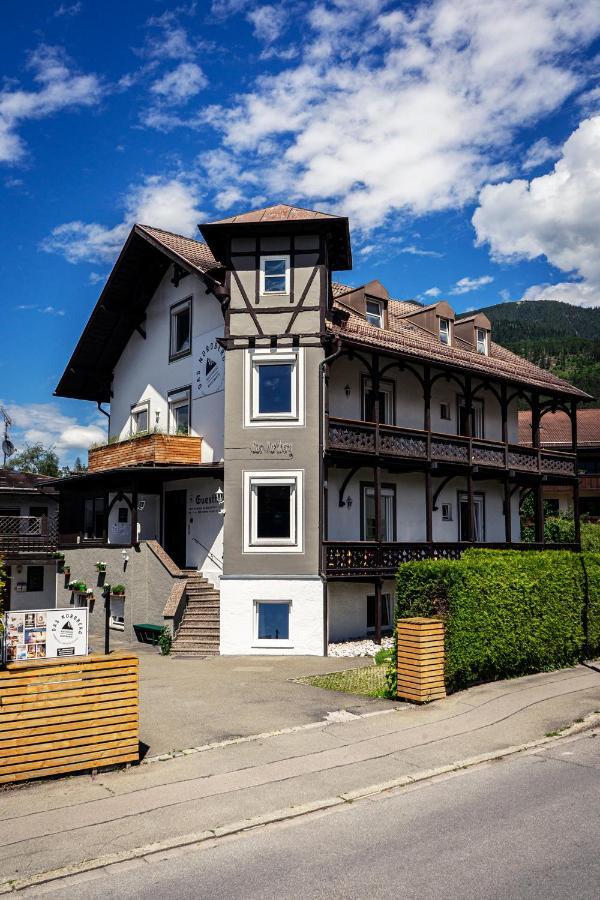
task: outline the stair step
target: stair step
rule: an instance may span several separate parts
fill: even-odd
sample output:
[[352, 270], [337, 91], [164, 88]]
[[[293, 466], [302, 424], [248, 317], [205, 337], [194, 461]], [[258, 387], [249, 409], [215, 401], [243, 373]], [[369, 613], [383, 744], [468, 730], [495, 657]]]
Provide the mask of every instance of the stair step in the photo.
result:
[[171, 651], [171, 655], [176, 659], [197, 658], [202, 658], [215, 657], [221, 655], [217, 649], [216, 651], [195, 651], [175, 652]]

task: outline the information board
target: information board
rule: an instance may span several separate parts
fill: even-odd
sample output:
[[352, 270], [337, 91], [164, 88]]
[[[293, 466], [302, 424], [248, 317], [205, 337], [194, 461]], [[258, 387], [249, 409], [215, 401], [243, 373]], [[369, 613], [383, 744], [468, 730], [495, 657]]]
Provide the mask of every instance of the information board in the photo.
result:
[[4, 661], [9, 662], [48, 658], [55, 658], [88, 655], [88, 608], [63, 608], [53, 609], [18, 611], [10, 611], [4, 614]]

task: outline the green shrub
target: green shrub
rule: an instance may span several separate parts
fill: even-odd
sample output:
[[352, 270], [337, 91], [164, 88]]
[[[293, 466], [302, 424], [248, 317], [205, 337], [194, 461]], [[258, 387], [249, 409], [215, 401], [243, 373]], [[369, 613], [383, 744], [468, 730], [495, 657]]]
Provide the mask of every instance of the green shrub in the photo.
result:
[[126, 591], [125, 585], [121, 584], [117, 584], [112, 586], [111, 593], [116, 596], [120, 596], [125, 595]]
[[600, 523], [592, 523], [581, 521], [581, 547], [582, 551], [587, 551], [600, 552]]
[[382, 647], [375, 653], [374, 657], [374, 661], [375, 665], [380, 666], [389, 661], [392, 652], [391, 648]]
[[400, 567], [397, 577], [397, 617], [440, 616], [446, 621], [446, 683], [451, 690], [481, 681], [488, 681], [571, 665], [581, 658], [584, 650], [584, 604], [586, 571], [589, 597], [588, 626], [590, 649], [600, 648], [600, 554], [579, 554], [566, 551], [497, 551], [479, 549], [467, 551], [458, 561], [434, 560], [404, 564]]
[[172, 643], [172, 636], [171, 632], [169, 628], [165, 626], [161, 631], [158, 638], [158, 644], [162, 655], [169, 655], [171, 651]]

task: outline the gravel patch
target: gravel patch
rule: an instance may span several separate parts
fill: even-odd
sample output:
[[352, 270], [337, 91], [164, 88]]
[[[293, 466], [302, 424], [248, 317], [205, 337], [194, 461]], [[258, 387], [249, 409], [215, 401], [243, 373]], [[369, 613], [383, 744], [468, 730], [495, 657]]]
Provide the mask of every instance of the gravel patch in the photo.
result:
[[333, 657], [373, 657], [381, 648], [391, 648], [393, 645], [393, 637], [389, 636], [382, 638], [381, 645], [377, 644], [372, 640], [368, 639], [335, 643], [328, 644], [328, 656]]

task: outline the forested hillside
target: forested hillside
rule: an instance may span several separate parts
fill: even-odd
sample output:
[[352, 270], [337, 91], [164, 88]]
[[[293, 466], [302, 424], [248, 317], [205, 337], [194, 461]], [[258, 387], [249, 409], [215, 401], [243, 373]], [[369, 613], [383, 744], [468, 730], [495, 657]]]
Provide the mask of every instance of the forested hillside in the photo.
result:
[[502, 303], [479, 310], [488, 316], [492, 324], [492, 336], [493, 340], [586, 391], [598, 399], [590, 406], [600, 406], [600, 307], [584, 308], [557, 301], [522, 301]]

